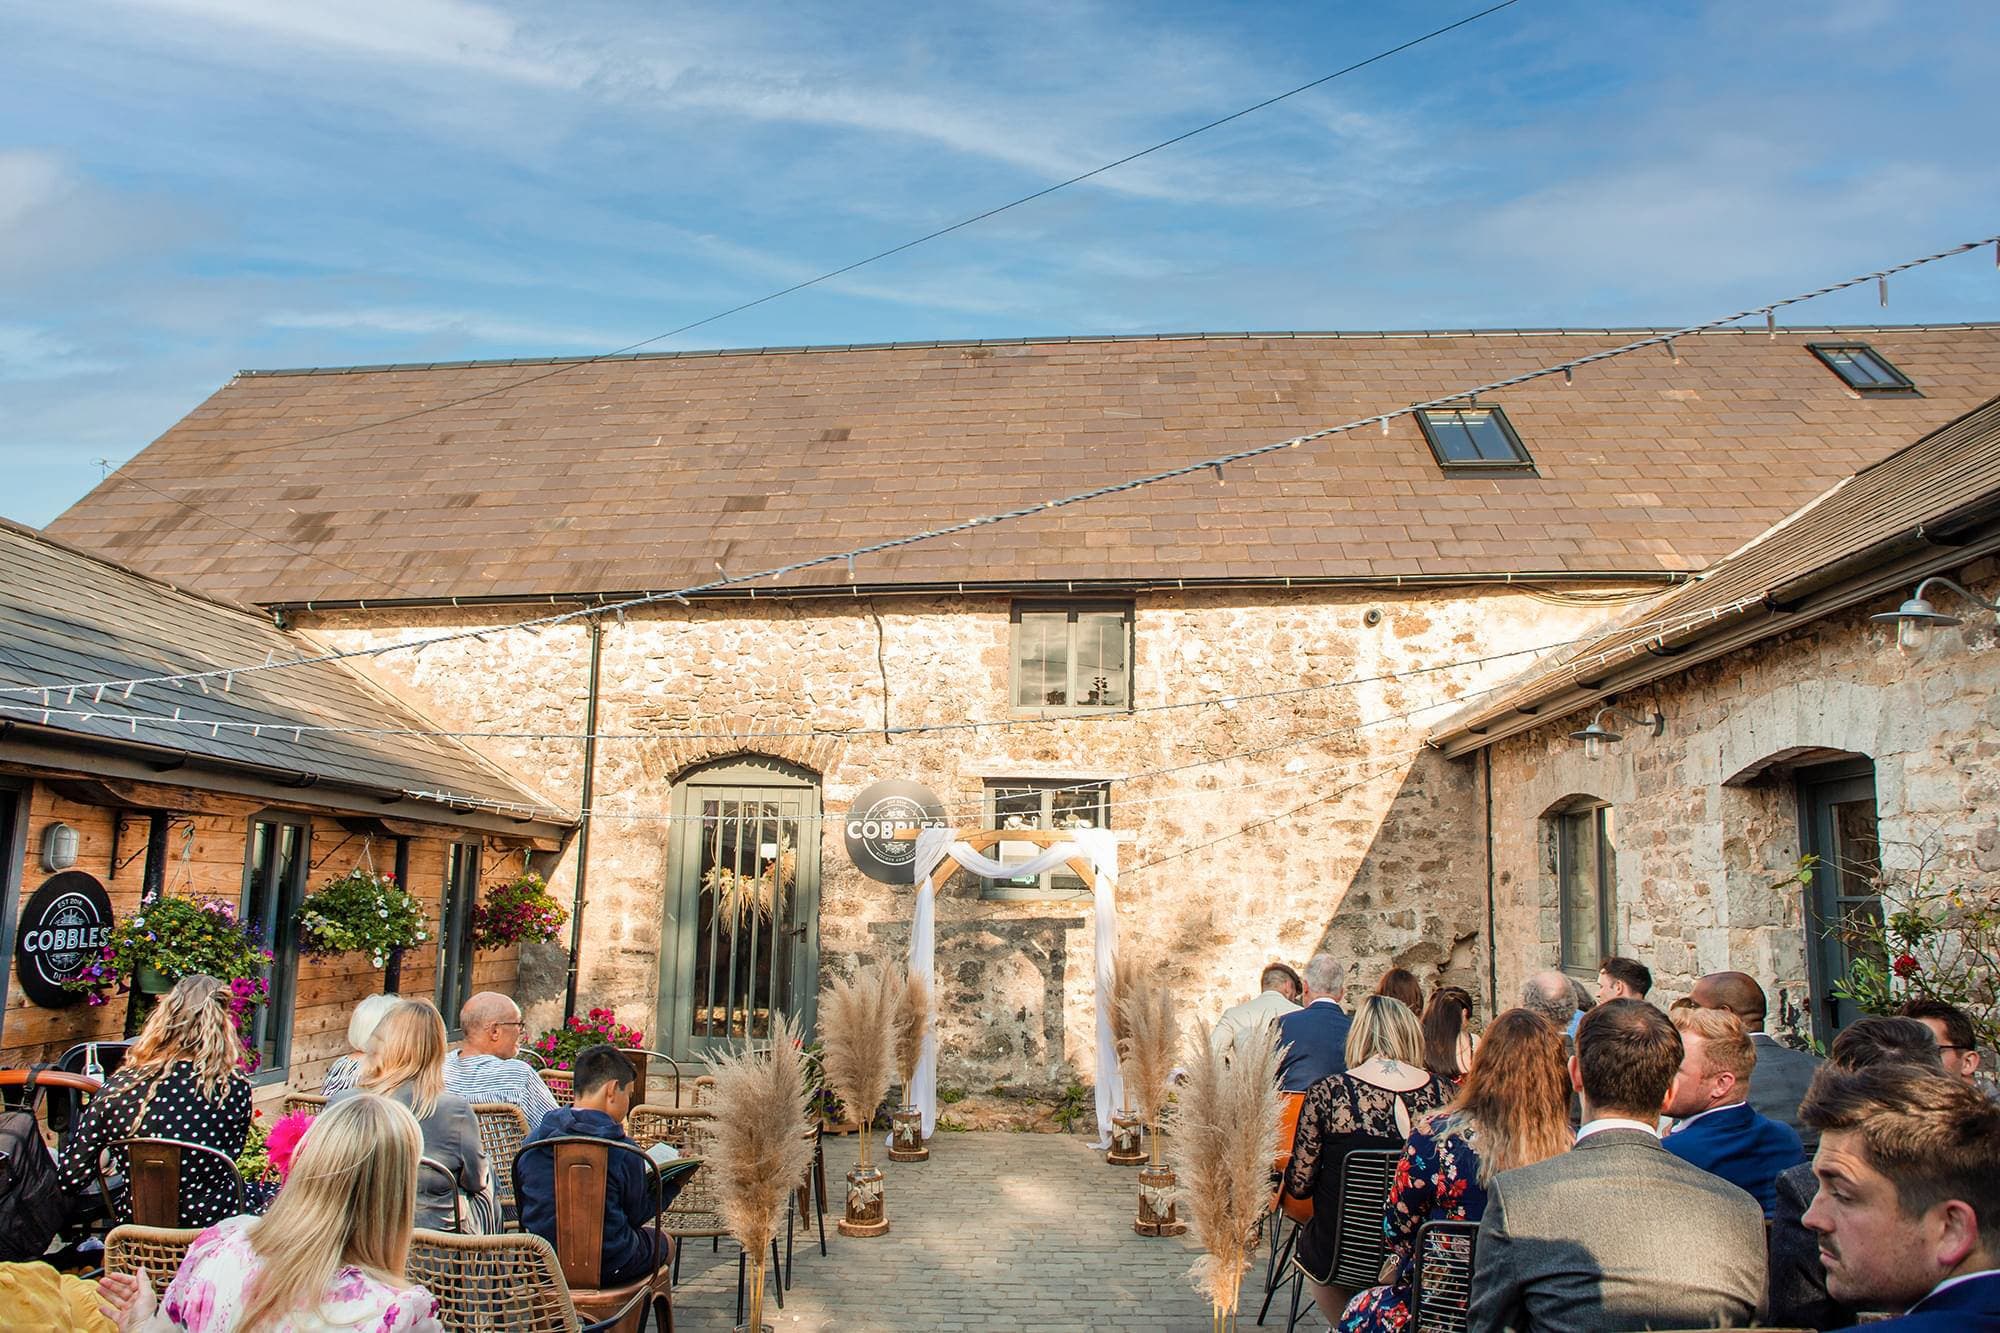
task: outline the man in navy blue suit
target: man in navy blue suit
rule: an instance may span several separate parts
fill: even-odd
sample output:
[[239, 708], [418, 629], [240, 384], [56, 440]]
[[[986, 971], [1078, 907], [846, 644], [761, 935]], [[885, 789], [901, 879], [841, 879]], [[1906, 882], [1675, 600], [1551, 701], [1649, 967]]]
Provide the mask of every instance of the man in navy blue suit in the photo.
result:
[[1819, 1189], [1802, 1222], [1817, 1235], [1831, 1296], [1853, 1307], [1902, 1311], [1894, 1318], [1866, 1325], [1870, 1333], [2000, 1333], [2000, 1107], [1960, 1080], [1915, 1065], [1892, 1063], [1852, 1071], [1829, 1067], [1817, 1076], [1800, 1111], [1803, 1119], [1822, 1134], [1813, 1165]]
[[1344, 965], [1330, 954], [1317, 954], [1307, 963], [1303, 974], [1306, 1002], [1303, 1007], [1281, 1016], [1276, 1022], [1277, 1040], [1283, 1049], [1278, 1074], [1280, 1091], [1302, 1094], [1320, 1079], [1345, 1071], [1345, 1046], [1351, 1019], [1339, 1006], [1344, 980]]
[[1767, 1219], [1774, 1213], [1778, 1174], [1806, 1160], [1799, 1136], [1791, 1127], [1757, 1113], [1747, 1099], [1757, 1053], [1740, 1021], [1728, 1010], [1686, 1009], [1673, 1017], [1683, 1042], [1683, 1058], [1665, 1109], [1677, 1123], [1662, 1141], [1667, 1151], [1738, 1186], [1756, 1198]]

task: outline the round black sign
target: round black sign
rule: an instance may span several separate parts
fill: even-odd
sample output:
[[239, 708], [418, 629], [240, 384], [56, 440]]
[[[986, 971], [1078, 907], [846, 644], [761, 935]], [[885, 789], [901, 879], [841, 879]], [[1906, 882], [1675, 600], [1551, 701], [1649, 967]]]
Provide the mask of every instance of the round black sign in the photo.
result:
[[107, 940], [114, 920], [110, 900], [100, 881], [88, 873], [72, 870], [53, 875], [35, 891], [20, 915], [16, 941], [16, 972], [25, 994], [35, 1004], [50, 1008], [65, 1008], [83, 1001], [84, 993], [65, 990], [61, 983], [76, 976], [86, 964], [96, 959]]
[[915, 781], [884, 780], [867, 787], [851, 804], [844, 828], [846, 850], [854, 863], [868, 877], [888, 884], [909, 885], [914, 883], [915, 842], [894, 837], [899, 830], [949, 826], [943, 806], [934, 793]]

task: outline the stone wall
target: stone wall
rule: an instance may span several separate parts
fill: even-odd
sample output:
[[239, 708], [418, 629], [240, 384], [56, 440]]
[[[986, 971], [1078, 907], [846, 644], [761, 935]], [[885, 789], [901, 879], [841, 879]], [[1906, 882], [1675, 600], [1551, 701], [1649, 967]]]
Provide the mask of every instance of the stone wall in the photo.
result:
[[[604, 623], [599, 756], [580, 994], [584, 1003], [609, 1004], [659, 1038], [659, 956], [674, 784], [705, 762], [743, 753], [780, 757], [819, 776], [826, 810], [837, 815], [869, 783], [892, 776], [923, 781], [966, 823], [980, 820], [982, 783], [993, 777], [1079, 780], [1174, 768], [1112, 786], [1111, 825], [1137, 836], [1121, 849], [1120, 941], [1167, 966], [1192, 1022], [1250, 994], [1262, 963], [1332, 949], [1368, 980], [1393, 962], [1483, 990], [1484, 852], [1475, 775], [1420, 748], [1424, 734], [1456, 700], [1523, 670], [1526, 654], [1445, 671], [1445, 665], [1566, 640], [1607, 612], [1513, 588], [1422, 592], [1151, 593], [1136, 600], [1135, 713], [884, 737], [887, 727], [1008, 719], [1009, 605], [1007, 598], [833, 598], [652, 608]], [[1093, 1051], [1088, 901], [991, 902], [962, 875], [943, 894], [938, 915], [943, 1081], [953, 1086], [1059, 1085], [1090, 1067]], [[474, 743], [556, 804], [577, 806], [589, 632], [565, 625], [539, 634], [505, 633], [366, 660], [387, 686], [456, 729], [550, 732], [556, 740], [486, 739]], [[848, 864], [835, 818], [820, 841], [822, 968], [905, 954], [912, 893], [864, 878]], [[303, 626], [342, 647], [375, 645], [438, 627], [505, 623], [492, 611], [323, 613]], [[522, 986], [537, 1024], [560, 1011], [561, 960], [532, 949], [522, 961]], [[1223, 695], [1296, 690], [1276, 698], [1158, 710]], [[551, 881], [565, 896], [575, 887], [573, 847]], [[1426, 675], [1336, 687], [1337, 682], [1422, 669]], [[836, 740], [781, 734], [816, 729], [852, 732]]]
[[[1574, 713], [1492, 746], [1500, 994], [1513, 996], [1528, 973], [1557, 959], [1557, 893], [1548, 815], [1573, 796], [1588, 796], [1612, 804], [1616, 829], [1616, 947], [1653, 968], [1659, 1004], [1680, 997], [1706, 972], [1737, 968], [1757, 976], [1770, 994], [1777, 1026], [1778, 991], [1802, 1005], [1808, 993], [1798, 796], [1794, 775], [1801, 766], [1852, 756], [1873, 760], [1885, 869], [1891, 878], [1923, 861], [1942, 874], [1991, 876], [2000, 870], [2000, 657], [1991, 614], [1950, 606], [1968, 619], [1963, 629], [1940, 631], [1927, 653], [1913, 658], [1897, 652], [1893, 630], [1867, 622], [1867, 614], [1894, 609], [1899, 595], [1688, 670], [1622, 702], [1635, 711], [1663, 710], [1667, 734], [1655, 740], [1634, 729], [1602, 761], [1588, 762], [1567, 736], [1586, 716]], [[2000, 594], [2000, 570], [1985, 560], [1971, 570], [1972, 586], [1990, 600]]]

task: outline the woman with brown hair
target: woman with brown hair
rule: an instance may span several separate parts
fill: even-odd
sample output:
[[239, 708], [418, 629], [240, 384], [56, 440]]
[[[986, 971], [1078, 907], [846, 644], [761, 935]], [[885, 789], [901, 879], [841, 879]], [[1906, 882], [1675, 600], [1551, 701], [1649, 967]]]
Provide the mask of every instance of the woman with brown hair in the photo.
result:
[[1426, 1067], [1435, 1075], [1456, 1085], [1461, 1084], [1471, 1064], [1473, 1049], [1469, 1024], [1475, 1003], [1469, 992], [1458, 986], [1440, 986], [1435, 990], [1422, 1018]]
[[1498, 1172], [1538, 1162], [1568, 1150], [1573, 1138], [1569, 1117], [1569, 1086], [1562, 1034], [1547, 1019], [1522, 1008], [1503, 1012], [1486, 1030], [1455, 1102], [1413, 1129], [1398, 1167], [1386, 1208], [1387, 1251], [1396, 1268], [1391, 1283], [1359, 1292], [1337, 1323], [1341, 1333], [1391, 1333], [1407, 1324], [1415, 1275], [1415, 1243], [1420, 1226], [1429, 1221], [1478, 1221], [1484, 1213], [1488, 1185]]
[[[238, 1211], [241, 1198], [232, 1164], [243, 1150], [252, 1116], [251, 1083], [242, 1068], [244, 1051], [229, 1007], [230, 986], [212, 976], [194, 975], [181, 979], [155, 1006], [120, 1067], [84, 1111], [63, 1153], [59, 1171], [63, 1188], [73, 1196], [85, 1196], [97, 1183], [101, 1158], [106, 1159], [106, 1174], [122, 1178], [129, 1169], [125, 1153], [110, 1146], [122, 1140], [141, 1137], [170, 1139], [214, 1149], [224, 1157], [184, 1150], [179, 1194], [182, 1226], [206, 1226]], [[130, 1193], [120, 1191], [107, 1203], [117, 1221], [130, 1220]]]
[[1415, 974], [1403, 967], [1393, 967], [1384, 972], [1374, 993], [1396, 999], [1408, 1007], [1413, 1014], [1422, 1014], [1424, 1010], [1424, 998], [1421, 984]]
[[427, 999], [404, 999], [392, 1006], [371, 1035], [356, 1089], [334, 1095], [333, 1104], [362, 1091], [377, 1093], [410, 1110], [422, 1131], [423, 1166], [418, 1188], [416, 1224], [424, 1229], [489, 1233], [499, 1231], [501, 1218], [471, 1103], [445, 1089], [446, 1030], [440, 1013]]

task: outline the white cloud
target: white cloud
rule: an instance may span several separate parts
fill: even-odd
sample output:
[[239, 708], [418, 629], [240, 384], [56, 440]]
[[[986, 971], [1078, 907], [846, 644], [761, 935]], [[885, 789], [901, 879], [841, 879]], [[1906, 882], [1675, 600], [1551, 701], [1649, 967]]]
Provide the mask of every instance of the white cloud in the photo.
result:
[[48, 329], [20, 324], [0, 323], [0, 382], [44, 381], [106, 372], [118, 368], [115, 361], [87, 353], [72, 341]]

